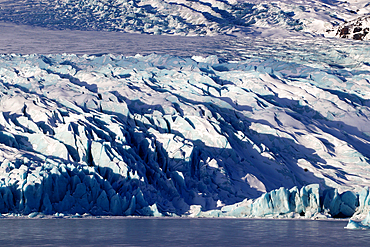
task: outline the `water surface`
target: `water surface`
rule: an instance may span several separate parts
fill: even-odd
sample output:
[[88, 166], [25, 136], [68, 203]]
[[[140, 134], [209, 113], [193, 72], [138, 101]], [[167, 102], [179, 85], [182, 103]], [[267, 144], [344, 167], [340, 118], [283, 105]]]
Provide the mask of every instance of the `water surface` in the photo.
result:
[[334, 246], [368, 246], [370, 239], [370, 231], [353, 230], [343, 229], [347, 222], [343, 221], [284, 220], [236, 219], [201, 219], [167, 218], [121, 218], [117, 219], [0, 219], [0, 246], [127, 246], [323, 246], [327, 247]]

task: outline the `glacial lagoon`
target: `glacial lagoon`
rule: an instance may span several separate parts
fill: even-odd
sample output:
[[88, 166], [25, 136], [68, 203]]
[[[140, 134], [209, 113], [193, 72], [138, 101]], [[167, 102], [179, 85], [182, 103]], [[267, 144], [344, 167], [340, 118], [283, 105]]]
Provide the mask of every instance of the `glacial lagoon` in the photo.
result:
[[185, 218], [93, 218], [71, 219], [32, 219], [8, 218], [0, 220], [0, 246], [7, 246], [316, 246], [367, 246], [370, 240], [370, 231], [353, 230], [343, 229], [348, 222], [340, 220], [321, 221], [305, 220], [242, 219], [213, 219], [199, 218], [195, 219]]

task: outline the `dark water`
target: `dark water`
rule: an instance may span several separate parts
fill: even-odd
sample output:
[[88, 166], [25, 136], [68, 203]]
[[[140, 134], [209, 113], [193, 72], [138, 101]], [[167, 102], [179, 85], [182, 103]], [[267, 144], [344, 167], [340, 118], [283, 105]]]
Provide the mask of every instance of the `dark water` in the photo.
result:
[[211, 219], [133, 218], [119, 219], [0, 219], [0, 246], [326, 246], [369, 246], [370, 240], [370, 231], [344, 229], [346, 222], [340, 221], [282, 220], [225, 219]]

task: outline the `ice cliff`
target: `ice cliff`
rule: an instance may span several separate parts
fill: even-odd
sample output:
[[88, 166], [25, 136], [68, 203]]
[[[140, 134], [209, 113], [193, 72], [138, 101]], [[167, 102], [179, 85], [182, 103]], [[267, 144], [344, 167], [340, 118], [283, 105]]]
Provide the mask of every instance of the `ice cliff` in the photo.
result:
[[368, 207], [367, 193], [360, 193], [363, 186], [369, 185], [369, 101], [369, 75], [357, 67], [339, 75], [334, 70], [317, 68], [290, 62], [254, 59], [237, 62], [220, 61], [216, 56], [185, 58], [163, 55], [136, 56], [132, 57], [105, 55], [100, 56], [52, 55], [9, 55], [0, 55], [0, 213], [31, 214], [35, 212], [104, 215], [155, 215], [234, 216], [303, 215], [309, 217], [321, 214], [336, 217], [351, 215], [360, 208], [365, 214]]
[[[262, 217], [285, 218], [298, 218], [302, 217], [306, 218], [321, 219], [332, 217], [344, 218], [353, 216], [359, 205], [358, 195], [350, 191], [339, 194], [337, 189], [331, 189], [321, 190], [318, 184], [303, 186], [300, 190], [296, 187], [289, 189], [281, 188], [264, 194], [255, 200], [248, 199], [236, 204], [225, 206], [218, 210], [212, 210], [203, 212], [198, 209], [198, 211], [192, 210], [192, 216], [205, 217]], [[360, 207], [369, 207], [368, 201], [366, 204], [362, 201]]]

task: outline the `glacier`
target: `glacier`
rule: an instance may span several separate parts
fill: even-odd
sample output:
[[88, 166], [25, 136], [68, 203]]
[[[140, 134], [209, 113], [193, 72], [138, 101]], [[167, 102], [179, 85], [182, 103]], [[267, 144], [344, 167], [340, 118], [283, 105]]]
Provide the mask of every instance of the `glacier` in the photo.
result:
[[[0, 21], [59, 29], [90, 30], [99, 30], [132, 33], [142, 33], [159, 35], [202, 36], [213, 36], [221, 34], [232, 35], [237, 35], [251, 28], [282, 28], [287, 30], [307, 32], [332, 36], [359, 39], [367, 39], [367, 33], [343, 35], [342, 29], [356, 19], [368, 27], [366, 17], [370, 12], [370, 6], [366, 0], [355, 0], [321, 1], [317, 0], [294, 2], [287, 0], [272, 1], [260, 0], [183, 0], [179, 1], [167, 0], [85, 0], [81, 1], [75, 0], [51, 0], [53, 1], [41, 0], [32, 1], [9, 0], [1, 2], [0, 15]], [[351, 34], [354, 28], [350, 28]]]
[[[355, 40], [355, 28], [362, 26], [360, 39], [367, 39], [365, 17], [370, 11], [367, 1], [311, 1], [293, 4], [288, 1], [223, 1], [211, 0], [195, 1], [125, 0], [99, 1], [28, 1], [9, 0], [0, 3], [0, 29], [5, 33], [0, 39], [0, 94], [0, 212], [3, 217], [14, 216], [42, 217], [133, 216], [309, 218], [313, 219], [350, 218], [347, 229], [370, 228], [369, 164], [370, 124], [369, 44]], [[348, 25], [349, 34], [340, 35]]]
[[71, 54], [41, 55], [34, 54], [28, 55], [5, 54], [0, 56], [2, 66], [0, 70], [0, 101], [1, 213], [17, 213], [27, 215], [37, 212], [45, 214], [142, 215], [237, 216], [249, 216], [290, 215], [294, 217], [327, 217], [352, 216], [358, 207], [367, 208], [368, 203], [359, 191], [368, 184], [369, 154], [366, 148], [369, 138], [367, 95], [368, 89], [368, 72], [341, 78], [325, 70], [291, 62], [262, 61], [258, 59], [236, 62], [222, 62], [217, 56], [201, 57], [181, 57], [153, 54], [146, 56], [85, 55], [79, 56]]

